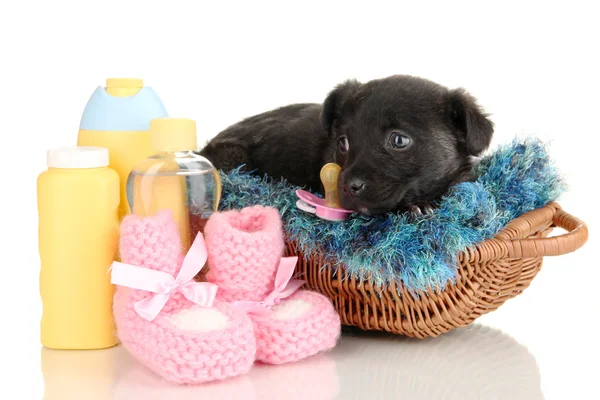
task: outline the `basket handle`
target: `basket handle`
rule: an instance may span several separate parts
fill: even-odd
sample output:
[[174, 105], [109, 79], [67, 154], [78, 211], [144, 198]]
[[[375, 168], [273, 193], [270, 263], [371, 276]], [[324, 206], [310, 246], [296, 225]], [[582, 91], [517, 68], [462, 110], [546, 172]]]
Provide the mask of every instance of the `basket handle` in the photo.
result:
[[588, 238], [588, 228], [584, 222], [566, 212], [559, 207], [557, 207], [552, 218], [554, 226], [567, 230], [567, 233], [557, 236], [542, 238], [512, 239], [502, 239], [508, 250], [508, 257], [513, 258], [528, 258], [563, 255], [574, 251], [582, 247], [586, 242]]

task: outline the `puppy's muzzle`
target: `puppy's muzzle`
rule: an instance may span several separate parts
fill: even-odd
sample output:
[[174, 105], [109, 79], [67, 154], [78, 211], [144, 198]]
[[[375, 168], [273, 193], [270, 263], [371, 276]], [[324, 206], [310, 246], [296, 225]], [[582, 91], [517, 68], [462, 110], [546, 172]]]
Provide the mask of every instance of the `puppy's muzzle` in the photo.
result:
[[359, 197], [361, 194], [365, 192], [366, 186], [367, 186], [365, 182], [359, 179], [351, 179], [343, 186], [343, 190], [345, 194], [351, 197]]

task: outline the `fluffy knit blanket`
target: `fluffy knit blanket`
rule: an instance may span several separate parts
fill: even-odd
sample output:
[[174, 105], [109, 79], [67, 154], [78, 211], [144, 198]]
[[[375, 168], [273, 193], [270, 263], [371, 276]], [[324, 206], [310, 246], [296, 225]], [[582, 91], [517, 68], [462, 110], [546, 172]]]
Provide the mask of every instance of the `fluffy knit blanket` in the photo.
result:
[[477, 181], [457, 184], [439, 201], [433, 213], [422, 217], [413, 218], [406, 213], [390, 213], [375, 217], [367, 217], [355, 214], [343, 222], [328, 222], [296, 208], [296, 187], [284, 181], [271, 179], [236, 170], [227, 174], [221, 173], [224, 194], [219, 207], [223, 210], [241, 208], [256, 204], [275, 207], [280, 211], [288, 237], [296, 242], [307, 258], [317, 253], [324, 254], [328, 267], [336, 268], [344, 264], [351, 276], [362, 278], [368, 276], [378, 285], [401, 279], [408, 289], [416, 291], [429, 289], [440, 290], [450, 281], [454, 281], [458, 254], [467, 248], [493, 236], [511, 220], [526, 212], [543, 206], [557, 199], [567, 186], [551, 162], [546, 146], [536, 138], [517, 139], [496, 149], [481, 159], [475, 169]]

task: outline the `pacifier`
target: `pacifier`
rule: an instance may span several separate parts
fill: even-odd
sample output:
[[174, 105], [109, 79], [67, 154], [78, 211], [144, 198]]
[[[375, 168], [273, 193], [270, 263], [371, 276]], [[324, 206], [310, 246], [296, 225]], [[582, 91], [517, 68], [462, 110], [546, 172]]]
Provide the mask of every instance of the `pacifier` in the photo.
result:
[[354, 211], [342, 208], [339, 198], [338, 187], [338, 181], [341, 170], [340, 166], [334, 163], [328, 163], [322, 167], [320, 174], [320, 178], [325, 190], [325, 198], [323, 199], [303, 190], [297, 190], [296, 193], [299, 199], [296, 204], [299, 209], [316, 215], [325, 220], [338, 222], [346, 220]]

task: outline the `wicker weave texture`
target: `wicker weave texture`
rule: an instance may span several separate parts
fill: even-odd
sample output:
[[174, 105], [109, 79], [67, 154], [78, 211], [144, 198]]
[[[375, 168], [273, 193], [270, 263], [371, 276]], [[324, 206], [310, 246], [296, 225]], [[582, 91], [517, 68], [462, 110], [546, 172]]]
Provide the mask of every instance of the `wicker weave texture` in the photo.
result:
[[[315, 257], [305, 260], [295, 244], [287, 241], [287, 255], [299, 255], [299, 260], [296, 270], [296, 276], [306, 280], [308, 288], [324, 294], [332, 301], [341, 318], [343, 325], [356, 326], [365, 330], [385, 331], [412, 337], [423, 338], [442, 334], [455, 328], [469, 325], [480, 316], [495, 310], [507, 300], [516, 296], [526, 289], [542, 267], [543, 256], [556, 256], [572, 252], [583, 246], [587, 240], [588, 234], [586, 225], [580, 220], [563, 211], [556, 202], [522, 215], [512, 221], [494, 237], [468, 249], [459, 255], [456, 283], [450, 283], [440, 292], [429, 291], [413, 294], [406, 289], [400, 280], [386, 287], [377, 286], [366, 280], [361, 281], [348, 275], [343, 267], [335, 271], [326, 267], [322, 257]], [[556, 226], [568, 231], [560, 236], [547, 237]]]

